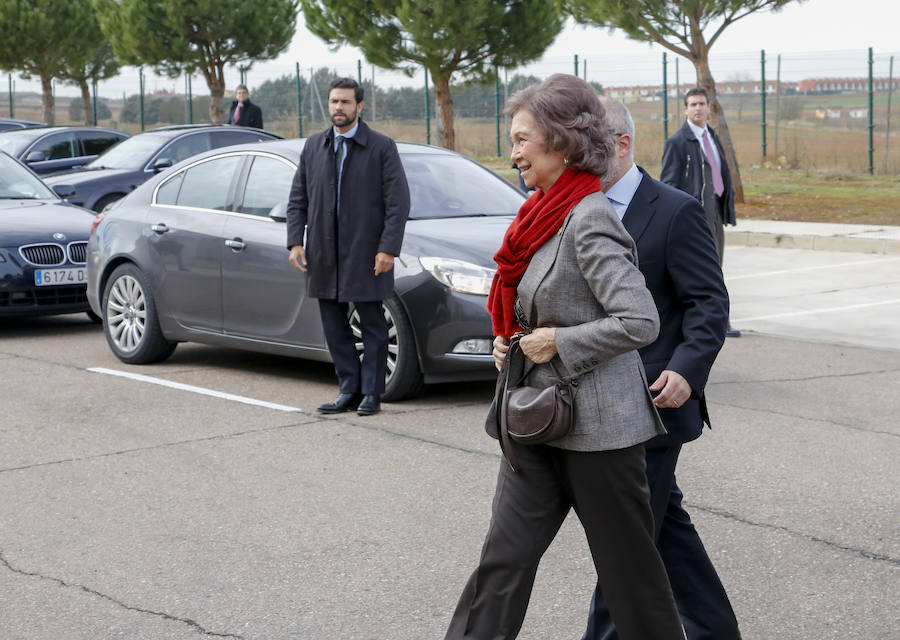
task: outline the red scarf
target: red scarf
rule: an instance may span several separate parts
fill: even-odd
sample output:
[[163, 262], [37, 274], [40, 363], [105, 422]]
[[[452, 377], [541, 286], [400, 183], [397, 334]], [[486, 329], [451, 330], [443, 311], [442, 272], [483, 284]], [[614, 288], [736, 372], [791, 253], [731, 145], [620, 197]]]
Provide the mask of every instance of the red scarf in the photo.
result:
[[538, 190], [523, 204], [505, 234], [502, 245], [493, 258], [498, 267], [493, 280], [486, 308], [491, 312], [493, 335], [510, 337], [520, 329], [516, 321], [514, 307], [518, 285], [535, 252], [559, 230], [571, 209], [586, 196], [602, 190], [599, 176], [569, 167], [556, 181], [546, 193]]

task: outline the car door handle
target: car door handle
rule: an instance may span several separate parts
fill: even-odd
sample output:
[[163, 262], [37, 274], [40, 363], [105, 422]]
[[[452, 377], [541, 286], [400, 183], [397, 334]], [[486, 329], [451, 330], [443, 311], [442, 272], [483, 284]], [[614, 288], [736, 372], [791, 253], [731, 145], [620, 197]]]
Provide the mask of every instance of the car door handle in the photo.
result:
[[226, 246], [230, 247], [233, 251], [240, 251], [244, 249], [246, 245], [240, 238], [236, 238], [225, 241]]
[[162, 234], [170, 231], [171, 229], [164, 223], [159, 223], [151, 225], [151, 230], [158, 234]]

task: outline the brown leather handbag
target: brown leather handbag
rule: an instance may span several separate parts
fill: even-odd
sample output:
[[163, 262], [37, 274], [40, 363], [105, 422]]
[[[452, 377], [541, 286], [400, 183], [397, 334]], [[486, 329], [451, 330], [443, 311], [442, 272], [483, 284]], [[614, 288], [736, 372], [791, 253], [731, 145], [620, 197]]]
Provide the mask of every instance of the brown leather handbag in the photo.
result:
[[518, 471], [519, 465], [512, 451], [511, 440], [521, 444], [533, 445], [551, 442], [567, 435], [574, 425], [574, 400], [578, 384], [577, 377], [566, 377], [561, 375], [551, 359], [550, 364], [559, 381], [550, 387], [542, 388], [521, 385], [525, 375], [525, 358], [519, 343], [520, 336], [516, 334], [511, 341], [501, 372], [504, 381], [498, 391], [500, 445], [513, 470]]

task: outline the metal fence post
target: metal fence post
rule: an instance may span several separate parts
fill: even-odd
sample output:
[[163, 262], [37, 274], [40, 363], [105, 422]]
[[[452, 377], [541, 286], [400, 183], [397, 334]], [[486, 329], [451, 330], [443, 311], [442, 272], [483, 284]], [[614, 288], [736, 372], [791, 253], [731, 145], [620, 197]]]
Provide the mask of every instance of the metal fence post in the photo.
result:
[[499, 69], [495, 65], [495, 115], [496, 137], [496, 153], [497, 157], [501, 157], [501, 144], [500, 137], [501, 139], [500, 120], [500, 92]]
[[296, 61], [296, 83], [297, 97], [298, 119], [298, 137], [303, 138], [302, 129], [302, 114], [301, 91], [301, 82], [299, 61]]
[[189, 124], [194, 124], [193, 116], [192, 93], [192, 81], [191, 76], [189, 73], [187, 77], [188, 109], [188, 118]]
[[578, 54], [574, 54], [574, 75], [579, 78], [579, 65]]
[[891, 110], [891, 105], [893, 89], [893, 68], [894, 56], [890, 56], [889, 71], [888, 94], [886, 112], [886, 133], [885, 140], [884, 163], [884, 171], [887, 175], [889, 164], [889, 150], [890, 132]]
[[430, 104], [428, 84], [428, 70], [426, 66], [424, 69], [425, 83], [425, 112], [426, 134], [426, 144], [431, 144], [430, 114]]
[[361, 61], [362, 60], [358, 59], [357, 67], [358, 77], [358, 84], [362, 86], [362, 76], [361, 65]]
[[666, 52], [663, 52], [662, 67], [663, 72], [662, 76], [663, 108], [663, 127], [664, 141], [668, 140], [668, 99], [667, 76], [667, 56]]
[[873, 68], [874, 61], [873, 58], [873, 48], [869, 46], [868, 51], [868, 145], [868, 171], [870, 175], [874, 173], [874, 139], [873, 135], [874, 129], [874, 91]]
[[762, 110], [761, 123], [762, 154], [762, 158], [765, 159], [767, 154], [766, 129], [766, 102], [765, 57], [765, 51], [764, 48], [761, 52], [761, 106]]
[[13, 85], [12, 74], [10, 73], [8, 74], [9, 96], [9, 117], [14, 119], [14, 100]]
[[377, 94], [375, 82], [375, 67], [376, 66], [372, 65], [372, 75], [371, 90], [372, 94], [371, 99], [372, 103], [371, 118], [372, 123], [375, 124], [377, 120], [377, 115], [376, 94]]
[[97, 99], [97, 83], [95, 79], [92, 83], [93, 94], [92, 99], [93, 121], [93, 125], [97, 126], [98, 122]]
[[140, 124], [142, 133], [145, 129], [144, 97], [144, 78], [143, 69], [142, 65], [139, 69], [139, 92], [140, 114]]
[[781, 118], [780, 107], [781, 87], [780, 83], [781, 73], [781, 54], [777, 54], [776, 87], [776, 104], [775, 125], [774, 154], [777, 160], [779, 145], [779, 129]]

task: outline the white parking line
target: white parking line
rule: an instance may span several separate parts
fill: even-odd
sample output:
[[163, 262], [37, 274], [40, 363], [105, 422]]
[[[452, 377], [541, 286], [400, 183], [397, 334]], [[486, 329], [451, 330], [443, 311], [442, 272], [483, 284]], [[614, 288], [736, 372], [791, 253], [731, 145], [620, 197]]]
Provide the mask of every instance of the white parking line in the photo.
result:
[[879, 306], [894, 304], [900, 304], [900, 299], [882, 301], [845, 306], [783, 313], [761, 316], [731, 319], [733, 323], [748, 322], [752, 321], [791, 317], [836, 312]]
[[237, 395], [222, 392], [148, 376], [98, 367], [86, 369], [92, 372], [126, 378], [199, 394], [261, 407], [287, 412], [303, 412], [300, 408], [277, 404]]
[[730, 282], [744, 279], [762, 277], [768, 277], [768, 276], [802, 272], [861, 265], [878, 264], [900, 260], [900, 258], [895, 258], [883, 258], [860, 261], [831, 264], [806, 267], [748, 274], [737, 276], [726, 277], [726, 281]]

